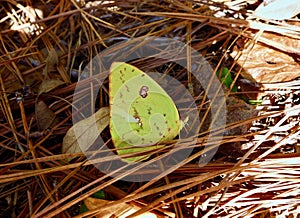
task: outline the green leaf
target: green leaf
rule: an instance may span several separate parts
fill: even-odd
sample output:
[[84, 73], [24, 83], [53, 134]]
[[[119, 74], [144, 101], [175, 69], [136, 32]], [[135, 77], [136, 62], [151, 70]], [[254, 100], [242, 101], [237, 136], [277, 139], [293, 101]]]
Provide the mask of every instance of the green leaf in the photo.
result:
[[261, 104], [263, 100], [261, 99], [255, 100], [257, 99], [247, 99], [246, 102], [247, 103], [251, 105], [260, 105]]
[[88, 210], [87, 206], [83, 203], [80, 208], [79, 214], [83, 213], [88, 211]]
[[105, 195], [104, 191], [100, 190], [99, 191], [93, 194], [92, 197], [100, 199], [105, 199]]
[[[231, 88], [230, 87], [233, 81], [232, 76], [227, 67], [223, 67], [221, 72], [219, 71], [216, 72], [217, 75], [220, 80], [220, 82], [226, 86], [227, 88]], [[237, 92], [237, 88], [235, 85], [233, 86], [231, 91], [233, 92]]]

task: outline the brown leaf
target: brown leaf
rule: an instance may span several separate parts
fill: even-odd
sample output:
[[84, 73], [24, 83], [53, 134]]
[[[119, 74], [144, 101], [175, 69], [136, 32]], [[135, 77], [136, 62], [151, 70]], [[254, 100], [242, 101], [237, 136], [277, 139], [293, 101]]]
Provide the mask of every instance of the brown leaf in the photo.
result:
[[53, 90], [54, 89], [63, 84], [64, 84], [64, 82], [58, 79], [47, 79], [49, 80], [44, 80], [41, 84], [39, 88], [38, 94], [46, 93]]
[[95, 141], [103, 130], [109, 123], [109, 107], [102, 107], [94, 114], [88, 118], [84, 119], [77, 123], [69, 129], [63, 140], [62, 153], [69, 154], [88, 150], [89, 148]]
[[37, 123], [39, 130], [45, 130], [52, 127], [56, 124], [58, 123], [58, 119], [53, 111], [42, 101], [38, 101], [35, 106], [35, 110]]
[[226, 122], [229, 125], [235, 123], [240, 123], [240, 125], [232, 129], [228, 130], [226, 130], [225, 135], [239, 135], [246, 134], [251, 126], [251, 122], [246, 124], [242, 122], [253, 118], [257, 116], [258, 111], [256, 110], [256, 106], [250, 105], [241, 99], [235, 96], [228, 96], [226, 99], [226, 107], [227, 111]]
[[[239, 48], [235, 48], [231, 55], [235, 58], [238, 64], [243, 67], [243, 71], [241, 73], [242, 77], [254, 81], [258, 83], [277, 83], [290, 81], [300, 76], [300, 65], [290, 54], [277, 50], [281, 48], [281, 47], [286, 48], [290, 47], [296, 50], [300, 51], [300, 42], [298, 39], [294, 39], [284, 36], [268, 33], [263, 33], [261, 37], [264, 37], [265, 39], [269, 39], [269, 45], [261, 44], [257, 43], [253, 46], [249, 45], [241, 51]], [[277, 49], [271, 48], [272, 45], [277, 48]]]
[[[24, 76], [25, 84], [27, 86], [31, 88], [32, 88], [31, 86], [40, 81], [40, 77], [41, 73], [42, 72], [37, 71], [33, 72]], [[23, 85], [20, 81], [16, 79], [11, 79], [13, 80], [6, 80], [5, 83], [6, 91], [9, 92], [14, 92], [23, 88]], [[24, 71], [30, 69], [27, 67], [23, 67], [21, 64], [20, 68], [24, 68]]]
[[[226, 129], [224, 133], [227, 136], [239, 135], [246, 134], [251, 126], [251, 121], [246, 124], [242, 121], [246, 121], [251, 119], [257, 116], [258, 111], [256, 110], [256, 106], [250, 105], [241, 99], [235, 96], [230, 96], [230, 95], [226, 97], [226, 124], [229, 125], [240, 123], [241, 124], [235, 127], [236, 128]], [[214, 118], [210, 112], [201, 127], [201, 132], [205, 132], [210, 129], [211, 121]], [[199, 113], [202, 118], [206, 112], [207, 111], [204, 111]], [[205, 109], [207, 108], [202, 108]]]
[[[96, 218], [108, 218], [112, 217], [125, 218], [139, 210], [141, 208], [134, 205], [130, 205], [129, 203], [124, 203], [122, 202], [118, 204], [106, 208], [105, 205], [109, 203], [112, 203], [114, 201], [111, 201], [100, 199], [89, 197], [84, 200], [85, 204], [89, 210], [99, 209], [99, 210], [98, 214], [102, 214], [101, 215], [97, 215]], [[139, 218], [146, 217], [151, 218], [155, 218], [157, 217], [154, 213], [148, 212], [146, 212], [142, 214], [134, 217]]]
[[54, 48], [50, 49], [50, 50], [46, 59], [46, 63], [45, 67], [43, 71], [43, 75], [48, 75], [48, 73], [56, 70], [57, 68], [57, 66], [59, 62], [57, 51]]

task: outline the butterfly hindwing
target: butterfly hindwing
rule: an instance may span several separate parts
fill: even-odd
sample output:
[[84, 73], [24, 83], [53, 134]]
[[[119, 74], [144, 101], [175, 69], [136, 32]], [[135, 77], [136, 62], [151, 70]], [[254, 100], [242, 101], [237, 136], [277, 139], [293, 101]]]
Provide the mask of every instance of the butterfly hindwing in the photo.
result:
[[[144, 72], [133, 66], [123, 62], [114, 62], [111, 67], [109, 78], [110, 115], [110, 129], [112, 140], [116, 148], [119, 155], [137, 152], [142, 152], [153, 149], [153, 147], [140, 147], [143, 145], [153, 145], [159, 142], [165, 142], [173, 139], [178, 135], [182, 126], [177, 108], [174, 102], [171, 98], [161, 86]], [[140, 158], [126, 158], [127, 161], [135, 161]], [[139, 148], [133, 148], [133, 146], [140, 146]], [[130, 146], [130, 149], [123, 149]]]

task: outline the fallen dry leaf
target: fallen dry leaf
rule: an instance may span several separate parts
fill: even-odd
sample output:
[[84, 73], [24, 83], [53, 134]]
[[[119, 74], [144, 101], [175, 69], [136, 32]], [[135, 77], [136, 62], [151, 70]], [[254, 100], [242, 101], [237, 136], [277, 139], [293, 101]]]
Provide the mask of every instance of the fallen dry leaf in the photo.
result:
[[35, 106], [35, 111], [37, 123], [39, 130], [45, 130], [52, 127], [56, 124], [58, 123], [58, 119], [53, 111], [42, 101], [38, 101]]
[[109, 107], [101, 107], [96, 113], [91, 116], [87, 118], [82, 120], [71, 127], [68, 131], [63, 140], [62, 153], [69, 154], [78, 152], [87, 151], [89, 148], [95, 141], [103, 130], [109, 123]]
[[49, 92], [53, 90], [59, 86], [63, 84], [64, 84], [64, 82], [58, 79], [47, 79], [49, 80], [44, 80], [39, 87], [38, 95], [39, 94], [40, 96], [40, 94]]
[[45, 67], [43, 71], [43, 75], [48, 75], [49, 72], [56, 71], [57, 67], [57, 66], [59, 62], [57, 51], [53, 48], [51, 48], [46, 59], [46, 63]]
[[[120, 203], [111, 207], [105, 208], [105, 205], [114, 201], [111, 201], [100, 199], [89, 197], [84, 200], [85, 204], [89, 210], [99, 209], [99, 210], [98, 214], [102, 214], [100, 215], [96, 215], [96, 218], [111, 218], [109, 217], [125, 218], [142, 208], [126, 203]], [[151, 218], [156, 218], [157, 216], [153, 213], [149, 212], [145, 212], [145, 213], [134, 217], [139, 218], [146, 218], [144, 217]]]
[[[263, 33], [261, 37], [267, 38], [271, 40], [270, 45], [261, 44], [257, 43], [254, 46], [250, 44], [245, 48], [241, 51], [237, 51], [240, 49], [235, 49], [231, 54], [233, 58], [235, 58], [238, 64], [244, 68], [241, 74], [244, 78], [254, 81], [258, 83], [272, 83], [285, 82], [290, 81], [300, 76], [300, 66], [298, 62], [290, 55], [286, 53], [271, 47], [271, 41], [272, 41], [274, 45], [284, 47], [291, 47], [295, 50], [300, 50], [300, 40], [278, 35], [271, 33]], [[241, 53], [241, 56], [238, 55]]]

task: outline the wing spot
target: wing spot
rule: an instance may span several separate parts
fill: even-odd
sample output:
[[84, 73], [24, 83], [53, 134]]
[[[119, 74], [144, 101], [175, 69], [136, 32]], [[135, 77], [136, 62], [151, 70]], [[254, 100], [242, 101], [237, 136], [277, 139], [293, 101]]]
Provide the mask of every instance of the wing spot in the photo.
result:
[[158, 125], [155, 123], [154, 122], [154, 127], [155, 125], [157, 131], [158, 130], [160, 129]]
[[143, 124], [141, 119], [136, 108], [137, 107], [133, 107], [134, 113], [133, 117], [134, 117], [138, 124], [142, 129], [143, 125]]
[[151, 110], [152, 112], [152, 108], [150, 106], [148, 109], [147, 107], [148, 114], [151, 115], [152, 114]]
[[148, 86], [142, 86], [139, 92], [139, 94], [142, 98], [146, 98], [148, 96], [149, 88]]
[[119, 72], [121, 76], [120, 77], [121, 79], [124, 75], [124, 74], [122, 70], [119, 71]]

